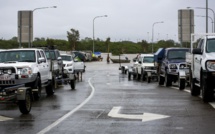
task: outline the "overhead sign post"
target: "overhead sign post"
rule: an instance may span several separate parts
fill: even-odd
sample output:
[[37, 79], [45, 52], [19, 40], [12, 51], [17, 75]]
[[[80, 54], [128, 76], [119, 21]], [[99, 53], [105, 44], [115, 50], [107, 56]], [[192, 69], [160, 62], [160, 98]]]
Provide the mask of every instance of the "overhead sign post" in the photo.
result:
[[194, 10], [192, 9], [181, 9], [183, 10], [178, 10], [178, 36], [180, 43], [181, 41], [181, 46], [183, 42], [191, 42], [191, 33], [194, 33]]
[[33, 11], [29, 10], [27, 11], [18, 11], [18, 37], [19, 47], [22, 47], [22, 43], [28, 43], [28, 47], [31, 47], [31, 44], [33, 40]]

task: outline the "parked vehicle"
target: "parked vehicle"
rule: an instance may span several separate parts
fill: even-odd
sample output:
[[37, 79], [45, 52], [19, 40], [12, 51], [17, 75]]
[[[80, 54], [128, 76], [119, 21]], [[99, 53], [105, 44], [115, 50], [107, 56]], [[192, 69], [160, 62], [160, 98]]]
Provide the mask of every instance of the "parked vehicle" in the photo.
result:
[[61, 54], [61, 55], [63, 62], [64, 70], [64, 74], [63, 79], [64, 77], [64, 82], [69, 83], [72, 89], [75, 89], [75, 85], [76, 81], [75, 83], [76, 78], [75, 77], [74, 64], [74, 60], [72, 56], [72, 55], [65, 54]]
[[140, 80], [146, 81], [146, 79], [148, 83], [150, 83], [152, 79], [156, 79], [157, 81], [157, 71], [154, 65], [154, 55], [152, 54], [141, 54], [137, 59], [133, 66], [133, 72], [129, 71], [129, 75], [128, 73], [129, 79], [130, 79], [131, 72], [133, 74], [134, 78], [136, 78], [138, 80], [142, 79]]
[[165, 82], [165, 86], [167, 86], [167, 87], [172, 85], [172, 82], [178, 82], [179, 89], [181, 90], [185, 89], [186, 84], [189, 77], [189, 69], [186, 62], [185, 63], [186, 56], [185, 56], [187, 51], [188, 53], [189, 49], [187, 48], [169, 48], [163, 49], [165, 48], [160, 48], [155, 54], [155, 60], [157, 68], [159, 79], [159, 85], [163, 85]]
[[0, 52], [0, 102], [2, 103], [13, 102], [18, 104], [21, 113], [26, 114], [30, 112], [32, 104], [32, 99], [37, 100], [40, 98], [41, 94], [42, 87], [45, 86], [46, 91], [47, 95], [52, 95], [54, 94], [53, 85], [53, 80], [52, 71], [49, 64], [44, 51], [42, 49], [30, 48], [28, 49], [11, 49], [3, 51]]
[[[191, 40], [191, 51], [188, 53], [187, 54], [186, 60], [190, 68], [190, 79], [191, 87], [190, 85], [191, 95], [196, 96], [200, 95], [202, 89], [202, 97], [204, 102], [208, 102], [213, 101], [214, 97], [214, 94], [215, 84], [213, 83], [215, 79], [215, 34], [202, 34], [197, 46], [197, 48], [194, 48], [194, 40]], [[197, 36], [199, 36], [199, 34], [193, 34], [191, 35], [191, 39], [192, 39]]]

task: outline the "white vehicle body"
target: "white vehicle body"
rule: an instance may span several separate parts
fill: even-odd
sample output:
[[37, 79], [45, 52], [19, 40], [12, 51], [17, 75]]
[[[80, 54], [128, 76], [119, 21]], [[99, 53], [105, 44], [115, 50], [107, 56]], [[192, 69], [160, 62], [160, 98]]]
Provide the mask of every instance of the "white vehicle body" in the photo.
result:
[[[50, 78], [50, 73], [49, 64], [45, 56], [45, 54], [43, 50], [39, 49], [7, 49], [9, 50], [2, 51], [0, 54], [0, 80], [0, 85], [12, 85], [23, 84], [33, 82], [36, 78], [38, 74], [40, 75], [41, 83], [43, 83], [47, 82]], [[5, 83], [2, 81], [14, 81], [11, 83]], [[16, 77], [17, 79], [14, 78]]]
[[[215, 34], [192, 34], [191, 37], [191, 53], [187, 53], [186, 58], [187, 56], [187, 60], [186, 60], [190, 66], [191, 93], [191, 95], [197, 96], [195, 95], [200, 95], [200, 90], [202, 90], [202, 95], [203, 101], [208, 102], [213, 100], [214, 95], [214, 91], [215, 87], [213, 83], [214, 83], [215, 77]], [[194, 44], [193, 46], [194, 41], [192, 40], [195, 36], [199, 36], [200, 35], [202, 36], [199, 42], [198, 43], [197, 48], [194, 48]]]
[[134, 66], [136, 68], [138, 75], [141, 75], [141, 71], [147, 71], [154, 70], [155, 68], [154, 62], [153, 58], [154, 60], [154, 55], [152, 54], [141, 54], [140, 56], [135, 63]]

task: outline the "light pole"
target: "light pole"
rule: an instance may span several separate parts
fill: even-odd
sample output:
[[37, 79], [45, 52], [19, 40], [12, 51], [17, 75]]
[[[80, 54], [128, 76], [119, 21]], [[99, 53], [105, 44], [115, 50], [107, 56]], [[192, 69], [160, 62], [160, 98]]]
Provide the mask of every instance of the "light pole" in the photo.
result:
[[[50, 7], [44, 7], [36, 8], [32, 10], [32, 19], [33, 17], [33, 12], [36, 10], [50, 8], [57, 8], [57, 6], [52, 6]], [[31, 47], [32, 46], [30, 42], [29, 43], [29, 47]], [[30, 40], [30, 35], [29, 36], [29, 42]], [[30, 32], [28, 33], [30, 34]], [[32, 22], [32, 24], [33, 24], [33, 23]], [[33, 27], [33, 26], [32, 25], [32, 27]], [[33, 31], [33, 28], [32, 29]], [[33, 36], [32, 35], [32, 37], [33, 37]]]
[[[213, 25], [214, 21], [212, 18], [213, 17], [208, 16], [209, 19], [210, 17], [212, 24], [212, 34], [214, 31], [213, 32], [214, 28], [214, 26], [213, 28], [214, 24]], [[207, 17], [205, 16], [195, 15], [197, 16], [195, 17]]]
[[94, 53], [94, 22], [96, 18], [105, 17], [109, 17], [106, 15], [102, 15], [104, 16], [98, 16], [94, 17], [93, 22], [93, 55]]
[[154, 50], [153, 49], [153, 44], [154, 32], [154, 25], [160, 23], [165, 23], [162, 21], [160, 22], [154, 22], [152, 26], [152, 54]]
[[[206, 0], [206, 8], [202, 7], [187, 7], [189, 10], [189, 8], [202, 9], [206, 9], [206, 15], [207, 16], [208, 16], [208, 10], [212, 11], [213, 15], [213, 20], [215, 21], [215, 13], [213, 9], [209, 8], [208, 8], [207, 4], [208, 6], [208, 2]], [[206, 17], [206, 32], [207, 30], [207, 26], [208, 28], [207, 23], [208, 25], [207, 19], [208, 18]], [[215, 33], [215, 22], [214, 24], [214, 30], [213, 30]]]

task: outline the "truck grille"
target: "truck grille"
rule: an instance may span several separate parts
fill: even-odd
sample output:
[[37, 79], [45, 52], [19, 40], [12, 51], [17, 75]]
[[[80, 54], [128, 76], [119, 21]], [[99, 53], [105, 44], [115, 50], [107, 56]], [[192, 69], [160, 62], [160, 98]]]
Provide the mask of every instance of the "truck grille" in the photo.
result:
[[15, 84], [15, 80], [0, 80], [0, 85], [8, 85]]
[[16, 69], [14, 67], [10, 67], [4, 68], [5, 67], [0, 67], [0, 74], [8, 74], [9, 72], [12, 73], [16, 73]]

